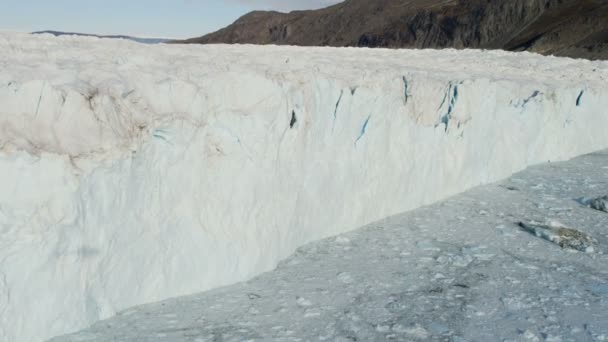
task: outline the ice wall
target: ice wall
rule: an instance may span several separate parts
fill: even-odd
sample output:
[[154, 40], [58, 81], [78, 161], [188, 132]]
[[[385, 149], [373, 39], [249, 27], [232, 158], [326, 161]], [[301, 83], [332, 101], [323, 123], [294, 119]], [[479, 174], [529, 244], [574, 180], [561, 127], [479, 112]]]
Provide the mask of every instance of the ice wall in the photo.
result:
[[0, 34], [0, 341], [34, 342], [76, 330], [131, 306], [201, 291], [243, 280], [270, 269], [304, 243], [356, 228], [384, 217], [434, 202], [472, 187], [504, 178], [532, 164], [563, 159], [608, 147], [608, 63], [542, 57], [529, 54], [464, 51], [415, 51], [240, 46], [143, 46], [134, 43], [83, 38], [56, 38]]

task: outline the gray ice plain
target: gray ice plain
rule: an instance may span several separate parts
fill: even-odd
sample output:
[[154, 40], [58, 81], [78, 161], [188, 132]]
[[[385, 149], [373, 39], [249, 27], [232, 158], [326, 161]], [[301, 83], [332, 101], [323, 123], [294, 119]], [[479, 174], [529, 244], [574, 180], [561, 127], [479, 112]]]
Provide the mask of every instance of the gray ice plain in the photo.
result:
[[[581, 203], [580, 198], [601, 198], [608, 190], [608, 150], [576, 158], [570, 161], [534, 166], [504, 181], [476, 188], [438, 203], [385, 219], [355, 231], [306, 245], [272, 271], [247, 282], [195, 295], [132, 308], [76, 334], [52, 339], [51, 342], [104, 341], [125, 342], [288, 341], [608, 341], [608, 214]], [[595, 249], [581, 252], [547, 241], [518, 227], [520, 221], [548, 222], [550, 226], [559, 224], [571, 228], [596, 240]]]

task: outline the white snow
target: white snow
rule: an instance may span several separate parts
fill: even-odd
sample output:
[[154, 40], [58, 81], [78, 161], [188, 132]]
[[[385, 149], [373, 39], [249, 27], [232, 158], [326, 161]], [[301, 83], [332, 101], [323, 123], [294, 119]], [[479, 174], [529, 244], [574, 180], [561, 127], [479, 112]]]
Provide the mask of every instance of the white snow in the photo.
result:
[[71, 37], [56, 38], [0, 33], [0, 326], [0, 341], [39, 341], [84, 327], [128, 307], [205, 290], [243, 280], [271, 269], [304, 243], [345, 232], [382, 218], [440, 200], [475, 186], [502, 179], [532, 164], [565, 159], [608, 147], [608, 88], [608, 64], [503, 52], [382, 50], [242, 46], [145, 46], [130, 42]]

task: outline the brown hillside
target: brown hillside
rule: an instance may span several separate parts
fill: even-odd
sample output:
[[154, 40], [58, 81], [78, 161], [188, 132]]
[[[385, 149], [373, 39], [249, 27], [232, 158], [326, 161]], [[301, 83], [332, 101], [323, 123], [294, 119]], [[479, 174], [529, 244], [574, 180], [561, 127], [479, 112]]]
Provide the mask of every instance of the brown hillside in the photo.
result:
[[594, 59], [608, 59], [608, 0], [348, 0], [325, 9], [287, 13], [255, 11], [243, 16], [230, 26], [205, 36], [178, 42], [203, 44], [224, 43], [278, 44], [309, 46], [349, 46], [406, 48], [482, 48], [503, 49], [515, 51], [525, 50], [547, 54]]

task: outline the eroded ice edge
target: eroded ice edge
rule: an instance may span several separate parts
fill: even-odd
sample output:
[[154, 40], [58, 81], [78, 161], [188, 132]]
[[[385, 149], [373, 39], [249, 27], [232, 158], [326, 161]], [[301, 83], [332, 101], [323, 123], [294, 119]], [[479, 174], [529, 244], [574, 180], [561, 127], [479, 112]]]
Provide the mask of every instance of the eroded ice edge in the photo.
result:
[[[608, 341], [608, 215], [575, 200], [583, 196], [597, 196], [608, 192], [608, 150], [557, 163], [548, 163], [528, 168], [503, 181], [478, 187], [436, 203], [377, 221], [357, 230], [307, 244], [279, 264], [278, 268], [245, 282], [193, 295], [127, 309], [78, 333], [55, 338], [48, 342], [204, 342], [279, 341], [284, 342], [318, 341], [337, 342], [370, 341], [442, 341], [465, 342], [482, 341], [525, 342]], [[592, 253], [573, 250], [539, 237], [518, 226], [519, 220], [560, 223], [597, 239], [598, 244]]]
[[348, 231], [388, 216], [440, 200], [475, 186], [502, 179], [532, 164], [565, 159], [608, 147], [608, 64], [519, 53], [464, 51], [421, 51], [239, 46], [145, 46], [129, 42], [70, 37], [58, 38], [1, 33], [0, 38], [0, 326], [0, 341], [37, 341], [79, 329], [128, 307], [205, 290], [244, 280], [270, 269], [304, 243]]

